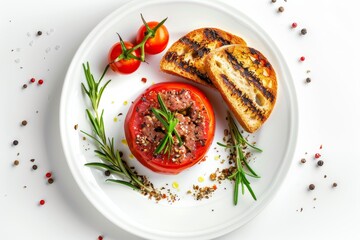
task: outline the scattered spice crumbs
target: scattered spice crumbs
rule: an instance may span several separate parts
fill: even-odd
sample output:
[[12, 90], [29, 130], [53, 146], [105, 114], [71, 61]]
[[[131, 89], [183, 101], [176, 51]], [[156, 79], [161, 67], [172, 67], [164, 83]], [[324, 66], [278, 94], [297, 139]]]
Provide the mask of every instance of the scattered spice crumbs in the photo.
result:
[[216, 185], [210, 186], [200, 187], [197, 185], [193, 185], [194, 194], [193, 192], [192, 195], [193, 196], [195, 200], [209, 199], [212, 195], [215, 190], [217, 190], [217, 186]]

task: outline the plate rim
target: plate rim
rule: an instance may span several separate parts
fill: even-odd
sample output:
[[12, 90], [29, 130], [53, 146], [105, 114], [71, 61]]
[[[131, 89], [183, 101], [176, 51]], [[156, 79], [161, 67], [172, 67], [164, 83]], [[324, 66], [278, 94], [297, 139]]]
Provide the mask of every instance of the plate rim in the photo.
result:
[[163, 0], [152, 0], [140, 2], [133, 0], [116, 9], [96, 25], [84, 39], [74, 55], [69, 66], [66, 74], [61, 92], [61, 96], [59, 112], [60, 133], [62, 148], [64, 152], [67, 164], [75, 181], [89, 202], [103, 215], [115, 225], [130, 233], [140, 237], [158, 239], [167, 239], [170, 237], [173, 239], [185, 239], [190, 237], [193, 239], [206, 239], [218, 237], [233, 231], [239, 228], [250, 221], [266, 207], [273, 199], [285, 180], [290, 168], [295, 153], [299, 127], [299, 116], [297, 95], [291, 72], [279, 48], [265, 30], [243, 12], [241, 10], [233, 8], [227, 3], [218, 1], [184, 0], [174, 0], [170, 3], [194, 3], [215, 8], [222, 12], [229, 13], [235, 16], [240, 13], [241, 17], [235, 18], [244, 20], [257, 28], [257, 33], [261, 38], [266, 40], [273, 49], [272, 51], [279, 61], [279, 66], [289, 79], [286, 83], [285, 89], [290, 91], [289, 96], [292, 98], [290, 102], [290, 112], [291, 120], [290, 125], [292, 130], [289, 134], [289, 143], [284, 155], [284, 159], [289, 158], [287, 161], [283, 161], [275, 178], [268, 191], [264, 193], [260, 204], [244, 219], [226, 227], [220, 230], [212, 231], [197, 231], [191, 232], [196, 234], [179, 233], [160, 231], [147, 232], [124, 222], [120, 223], [111, 216], [93, 197], [90, 190], [86, 188], [80, 178], [76, 176], [74, 166], [69, 159], [72, 159], [67, 143], [65, 120], [65, 111], [67, 103], [68, 90], [70, 82], [70, 77], [77, 67], [78, 60], [91, 41], [93, 35], [98, 34], [100, 30], [110, 22], [114, 20], [119, 13], [123, 13], [125, 9], [129, 11], [154, 4], [165, 4], [170, 2]]

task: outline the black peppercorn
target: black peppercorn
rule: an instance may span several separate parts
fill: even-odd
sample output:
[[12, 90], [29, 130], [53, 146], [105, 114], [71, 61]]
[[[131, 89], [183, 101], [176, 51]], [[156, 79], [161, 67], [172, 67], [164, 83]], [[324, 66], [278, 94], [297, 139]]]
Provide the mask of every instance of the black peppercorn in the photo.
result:
[[42, 34], [42, 31], [38, 31], [37, 34], [39, 36], [43, 35]]
[[51, 184], [55, 181], [54, 180], [53, 178], [49, 178], [48, 181], [49, 184]]
[[19, 141], [18, 143], [18, 140], [14, 140], [13, 143], [13, 145], [18, 145]]
[[311, 82], [311, 78], [307, 77], [309, 78], [306, 78], [306, 83], [310, 83]]
[[276, 3], [276, 0], [273, 0], [270, 2], [275, 3]]
[[334, 182], [332, 186], [333, 187], [337, 187], [337, 183]]
[[306, 159], [304, 158], [302, 158], [301, 161], [301, 163], [306, 163]]
[[104, 172], [105, 176], [110, 176], [111, 172], [108, 170], [107, 170]]
[[309, 186], [309, 190], [314, 190], [315, 189], [315, 185], [314, 184], [310, 184]]
[[306, 35], [307, 34], [307, 30], [308, 29], [305, 28], [301, 29], [301, 33], [302, 35]]
[[323, 166], [324, 162], [325, 161], [319, 160], [317, 163], [318, 166]]
[[24, 89], [27, 88], [27, 84], [24, 84], [23, 87]]
[[279, 13], [280, 12], [284, 12], [284, 6], [283, 8], [282, 6], [278, 8]]
[[24, 126], [26, 126], [27, 125], [27, 121], [25, 120], [23, 120], [21, 124]]
[[33, 170], [37, 170], [38, 166], [37, 165], [33, 165], [32, 168]]

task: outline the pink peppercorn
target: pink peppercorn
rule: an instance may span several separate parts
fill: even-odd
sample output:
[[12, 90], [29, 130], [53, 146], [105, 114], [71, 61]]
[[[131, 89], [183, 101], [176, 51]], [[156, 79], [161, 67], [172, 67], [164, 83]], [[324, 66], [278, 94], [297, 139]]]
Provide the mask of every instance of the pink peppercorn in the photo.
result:
[[297, 27], [297, 23], [295, 22], [293, 22], [291, 26], [293, 27], [291, 28], [296, 28]]
[[303, 56], [301, 56], [300, 59], [300, 61], [305, 61], [305, 57]]
[[51, 172], [47, 172], [45, 176], [47, 177], [45, 178], [49, 178], [53, 175], [52, 174]]
[[316, 153], [315, 156], [316, 159], [320, 158], [322, 156], [318, 153]]
[[45, 82], [41, 79], [39, 81], [38, 79], [38, 84], [41, 85]]
[[30, 81], [32, 83], [36, 82], [35, 81], [35, 78], [31, 78]]
[[40, 206], [41, 205], [44, 205], [45, 203], [45, 199], [44, 201], [43, 199], [39, 201]]

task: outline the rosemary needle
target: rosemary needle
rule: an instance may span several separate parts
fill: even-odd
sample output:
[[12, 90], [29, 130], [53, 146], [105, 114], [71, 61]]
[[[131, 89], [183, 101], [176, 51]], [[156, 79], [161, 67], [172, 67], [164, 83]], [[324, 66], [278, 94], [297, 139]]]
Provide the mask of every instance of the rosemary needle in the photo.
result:
[[[249, 192], [255, 201], [257, 200], [256, 196], [250, 185], [250, 183], [246, 176], [249, 176], [255, 178], [260, 178], [260, 176], [256, 174], [254, 170], [250, 167], [247, 161], [244, 153], [242, 149], [245, 144], [257, 151], [262, 153], [262, 150], [258, 148], [247, 142], [240, 132], [234, 120], [228, 111], [228, 124], [230, 131], [231, 140], [234, 145], [226, 145], [218, 142], [217, 144], [220, 146], [231, 149], [232, 153], [235, 157], [236, 171], [227, 178], [235, 180], [234, 195], [234, 205], [237, 205], [239, 192], [239, 185], [241, 185], [241, 191], [243, 196], [246, 188]], [[248, 172], [244, 169], [247, 168]]]
[[97, 145], [96, 154], [103, 162], [93, 162], [85, 164], [86, 166], [108, 170], [122, 178], [121, 180], [107, 179], [107, 181], [118, 183], [132, 188], [138, 190], [149, 192], [154, 192], [155, 190], [151, 187], [145, 186], [142, 178], [133, 172], [123, 159], [120, 156], [119, 151], [115, 149], [114, 138], [107, 138], [105, 131], [104, 120], [103, 122], [104, 109], [100, 113], [98, 107], [103, 93], [106, 87], [110, 82], [112, 80], [108, 80], [105, 84], [101, 84], [103, 78], [109, 66], [105, 68], [103, 73], [98, 81], [95, 80], [91, 71], [89, 63], [85, 64], [83, 64], [83, 68], [86, 80], [86, 86], [83, 82], [81, 85], [83, 90], [88, 97], [91, 103], [91, 109], [86, 109], [86, 113], [92, 128], [92, 134], [82, 131], [81, 132], [94, 140]]
[[175, 116], [175, 114], [169, 110], [168, 109], [164, 103], [161, 97], [160, 93], [158, 93], [157, 97], [160, 107], [160, 109], [153, 108], [151, 109], [155, 116], [162, 124], [165, 129], [165, 136], [161, 141], [155, 150], [155, 154], [165, 153], [164, 154], [168, 153], [169, 158], [171, 156], [170, 155], [172, 148], [174, 144], [173, 135], [175, 135], [179, 142], [177, 145], [182, 146], [183, 142], [180, 136], [175, 128], [179, 121]]

